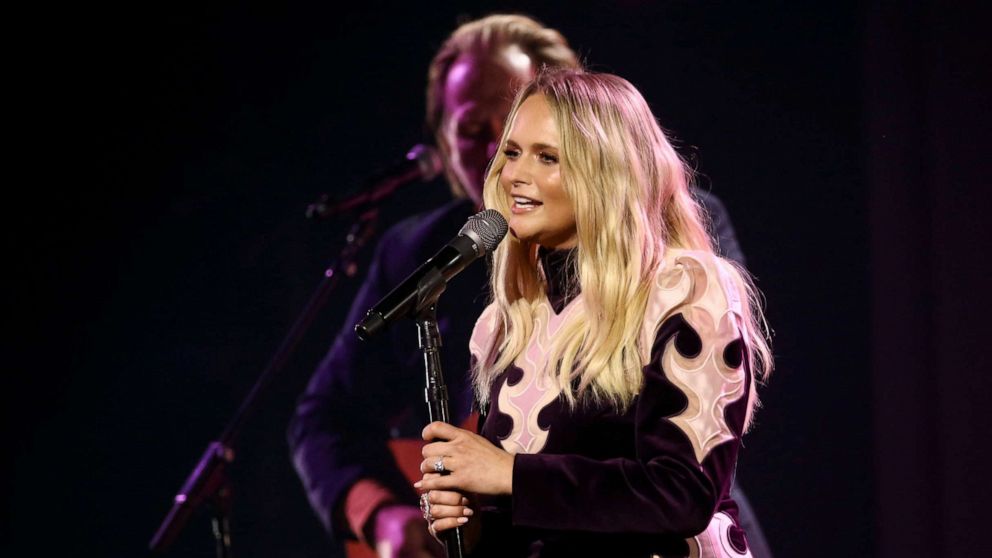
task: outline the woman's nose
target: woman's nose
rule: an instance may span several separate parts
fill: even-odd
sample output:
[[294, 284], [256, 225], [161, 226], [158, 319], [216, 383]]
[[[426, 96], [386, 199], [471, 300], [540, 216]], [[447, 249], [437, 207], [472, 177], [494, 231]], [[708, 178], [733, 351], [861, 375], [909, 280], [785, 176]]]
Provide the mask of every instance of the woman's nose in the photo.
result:
[[526, 164], [518, 159], [519, 160], [507, 160], [503, 170], [503, 172], [507, 179], [511, 187], [528, 184], [530, 181], [530, 172], [529, 172]]

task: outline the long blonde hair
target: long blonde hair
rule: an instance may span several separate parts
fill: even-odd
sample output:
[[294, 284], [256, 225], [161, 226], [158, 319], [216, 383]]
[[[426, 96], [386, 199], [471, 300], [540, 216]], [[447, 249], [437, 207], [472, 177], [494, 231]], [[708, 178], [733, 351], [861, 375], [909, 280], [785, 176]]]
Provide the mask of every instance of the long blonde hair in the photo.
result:
[[[571, 70], [545, 71], [519, 92], [506, 124], [501, 144], [505, 145], [513, 121], [522, 102], [532, 95], [544, 95], [559, 131], [562, 184], [573, 205], [578, 243], [572, 264], [584, 305], [584, 315], [567, 323], [551, 343], [546, 373], [554, 374], [565, 397], [572, 406], [585, 393], [596, 402], [609, 402], [621, 409], [628, 406], [641, 387], [643, 365], [639, 340], [651, 286], [668, 247], [714, 252], [700, 208], [689, 190], [691, 172], [664, 135], [643, 97], [628, 81], [613, 75]], [[497, 309], [500, 338], [487, 358], [478, 359], [474, 372], [477, 397], [485, 403], [492, 380], [526, 348], [534, 326], [534, 309], [544, 298], [545, 282], [537, 262], [537, 245], [510, 237], [494, 251], [491, 295]], [[498, 183], [507, 158], [500, 150], [490, 165], [483, 193], [486, 206], [508, 215], [511, 201]], [[770, 358], [763, 335], [757, 335], [757, 363], [765, 374]], [[758, 312], [751, 312], [744, 327], [757, 327]]]

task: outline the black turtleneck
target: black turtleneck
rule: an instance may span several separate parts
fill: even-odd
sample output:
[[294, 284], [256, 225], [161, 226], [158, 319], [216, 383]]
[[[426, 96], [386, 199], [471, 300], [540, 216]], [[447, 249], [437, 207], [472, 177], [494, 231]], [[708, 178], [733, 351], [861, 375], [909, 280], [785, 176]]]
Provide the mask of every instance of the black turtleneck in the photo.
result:
[[580, 288], [575, 271], [574, 260], [575, 248], [554, 250], [541, 247], [538, 254], [547, 283], [546, 288], [546, 294], [554, 312], [558, 314], [579, 294]]

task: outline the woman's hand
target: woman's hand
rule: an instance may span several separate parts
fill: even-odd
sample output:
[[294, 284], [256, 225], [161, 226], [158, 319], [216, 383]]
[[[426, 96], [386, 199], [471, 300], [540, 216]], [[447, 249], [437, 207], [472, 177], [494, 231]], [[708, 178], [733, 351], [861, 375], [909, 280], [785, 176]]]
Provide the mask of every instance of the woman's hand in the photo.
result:
[[[421, 507], [425, 517], [429, 521], [429, 532], [436, 537], [441, 532], [465, 525], [474, 512], [469, 506], [470, 502], [468, 498], [457, 492], [440, 490], [429, 490], [421, 495]], [[436, 477], [441, 475], [435, 474], [428, 474], [424, 477]]]
[[[512, 475], [514, 459], [513, 455], [495, 446], [483, 437], [443, 422], [432, 422], [423, 431], [423, 439], [428, 440], [442, 440], [425, 445], [422, 452], [424, 459], [419, 470], [426, 475], [414, 486], [424, 491], [460, 491], [466, 493], [493, 495], [507, 495], [512, 493]], [[445, 475], [435, 474], [444, 472], [450, 473]]]
[[[469, 521], [475, 512], [470, 508], [471, 502], [468, 498], [457, 492], [441, 490], [431, 490], [421, 495], [421, 509], [425, 518], [428, 522], [428, 530], [438, 542], [442, 542], [440, 533], [458, 527], [463, 527], [463, 540], [465, 544], [465, 550], [470, 551], [478, 541], [481, 527], [479, 521]], [[434, 473], [427, 473], [424, 478], [435, 478], [441, 475]]]

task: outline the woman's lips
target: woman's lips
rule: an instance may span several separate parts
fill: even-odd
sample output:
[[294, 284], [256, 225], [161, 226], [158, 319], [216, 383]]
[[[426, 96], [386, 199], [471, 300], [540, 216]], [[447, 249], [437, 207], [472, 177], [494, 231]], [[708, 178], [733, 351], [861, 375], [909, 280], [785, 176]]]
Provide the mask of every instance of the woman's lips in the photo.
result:
[[542, 203], [532, 199], [520, 196], [513, 196], [514, 202], [511, 208], [511, 212], [516, 215], [528, 213], [543, 205]]

